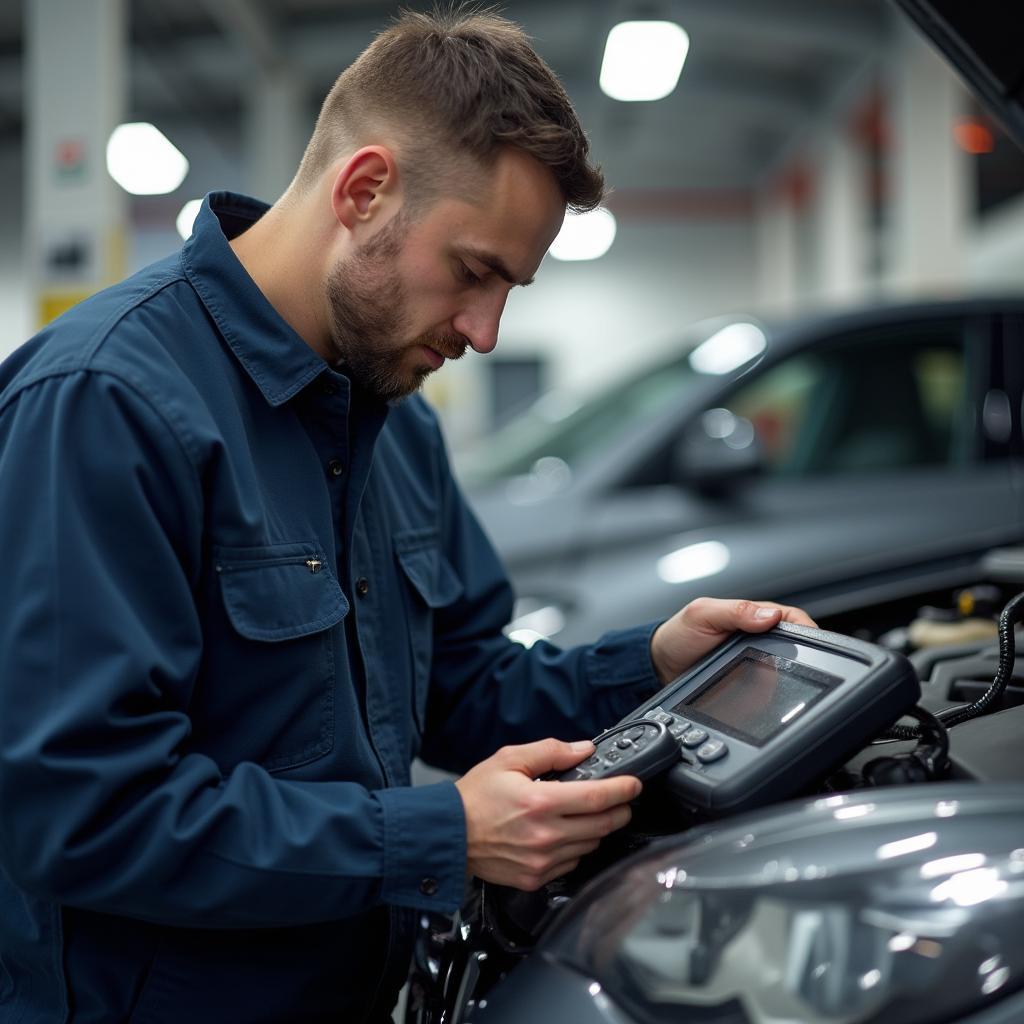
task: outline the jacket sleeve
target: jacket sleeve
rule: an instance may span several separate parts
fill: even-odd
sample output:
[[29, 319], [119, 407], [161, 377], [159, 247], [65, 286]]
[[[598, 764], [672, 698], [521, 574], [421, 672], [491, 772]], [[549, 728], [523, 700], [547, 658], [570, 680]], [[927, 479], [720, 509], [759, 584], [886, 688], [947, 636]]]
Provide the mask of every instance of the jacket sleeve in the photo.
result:
[[435, 613], [434, 649], [425, 735], [421, 755], [429, 764], [452, 771], [463, 772], [504, 744], [529, 742], [549, 736], [570, 740], [593, 737], [626, 715], [660, 688], [650, 656], [650, 640], [658, 622], [606, 633], [593, 644], [563, 650], [542, 640], [528, 649], [508, 639], [501, 631], [512, 617], [514, 593], [499, 558], [452, 476], [441, 442], [441, 457], [443, 550], [445, 558], [462, 585], [457, 600]]
[[224, 774], [211, 759], [189, 749], [189, 700], [204, 642], [194, 592], [204, 541], [202, 477], [182, 431], [142, 390], [143, 385], [108, 373], [77, 370], [31, 382], [0, 403], [0, 609], [0, 868], [22, 890], [56, 902], [168, 924], [213, 927], [283, 926], [350, 916], [382, 902], [439, 910], [455, 909], [465, 890], [465, 828], [461, 802], [452, 783], [372, 792], [354, 783], [285, 781], [248, 762]]

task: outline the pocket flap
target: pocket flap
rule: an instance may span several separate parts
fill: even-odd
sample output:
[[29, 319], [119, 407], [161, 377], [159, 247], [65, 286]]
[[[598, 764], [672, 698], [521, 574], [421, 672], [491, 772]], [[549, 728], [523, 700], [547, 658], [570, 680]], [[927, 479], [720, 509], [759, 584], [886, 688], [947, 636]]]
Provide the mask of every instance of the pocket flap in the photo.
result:
[[463, 584], [440, 549], [436, 529], [404, 531], [394, 535], [394, 547], [397, 558], [407, 578], [430, 609], [450, 605], [465, 591]]
[[239, 634], [249, 639], [274, 642], [301, 637], [327, 629], [342, 620], [349, 610], [349, 604], [325, 558], [311, 544], [282, 544], [262, 547], [214, 549], [215, 564], [228, 617]]

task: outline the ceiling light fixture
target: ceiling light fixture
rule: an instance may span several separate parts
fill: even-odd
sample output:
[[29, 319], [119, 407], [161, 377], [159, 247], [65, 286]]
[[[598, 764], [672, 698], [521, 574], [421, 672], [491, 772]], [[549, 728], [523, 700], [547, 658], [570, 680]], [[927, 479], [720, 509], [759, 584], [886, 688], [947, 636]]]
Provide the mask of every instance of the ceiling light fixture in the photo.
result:
[[106, 157], [108, 171], [114, 181], [131, 194], [142, 195], [168, 194], [180, 186], [189, 169], [189, 160], [153, 125], [146, 122], [122, 123], [113, 130], [107, 144]]
[[612, 27], [607, 38], [599, 80], [602, 91], [611, 98], [622, 101], [651, 101], [667, 97], [675, 88], [689, 49], [689, 36], [680, 25], [669, 21], [624, 21]]
[[185, 203], [179, 212], [176, 219], [176, 227], [178, 232], [182, 239], [186, 240], [191, 236], [195, 220], [202, 206], [202, 199], [192, 199]]
[[570, 213], [566, 215], [562, 228], [548, 251], [554, 258], [564, 261], [576, 261], [597, 259], [605, 254], [611, 246], [615, 238], [617, 227], [615, 218], [607, 209], [599, 208], [588, 213], [576, 214]]

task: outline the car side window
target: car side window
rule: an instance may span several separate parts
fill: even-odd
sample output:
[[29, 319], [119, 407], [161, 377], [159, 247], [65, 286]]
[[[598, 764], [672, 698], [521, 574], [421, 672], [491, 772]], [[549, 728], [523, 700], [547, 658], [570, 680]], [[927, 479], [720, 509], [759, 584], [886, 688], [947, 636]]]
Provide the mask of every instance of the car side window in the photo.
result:
[[956, 465], [971, 458], [971, 418], [964, 330], [958, 323], [865, 333], [794, 355], [740, 386], [725, 405], [733, 414], [751, 421], [768, 474], [798, 476], [894, 470], [918, 466]]

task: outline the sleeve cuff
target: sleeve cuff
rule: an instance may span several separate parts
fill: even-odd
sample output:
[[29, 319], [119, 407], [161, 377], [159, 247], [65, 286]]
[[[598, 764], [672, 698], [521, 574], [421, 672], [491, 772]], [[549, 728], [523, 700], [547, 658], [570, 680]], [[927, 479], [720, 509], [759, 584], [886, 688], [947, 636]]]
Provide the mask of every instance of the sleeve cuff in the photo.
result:
[[594, 696], [603, 706], [605, 721], [618, 721], [662, 688], [651, 658], [651, 639], [660, 621], [635, 627], [607, 632], [591, 647], [586, 656], [587, 678], [596, 691]]
[[432, 785], [386, 789], [377, 793], [383, 810], [385, 865], [382, 893], [384, 903], [450, 914], [464, 901], [466, 882], [466, 826], [462, 800], [453, 782], [446, 781]]

